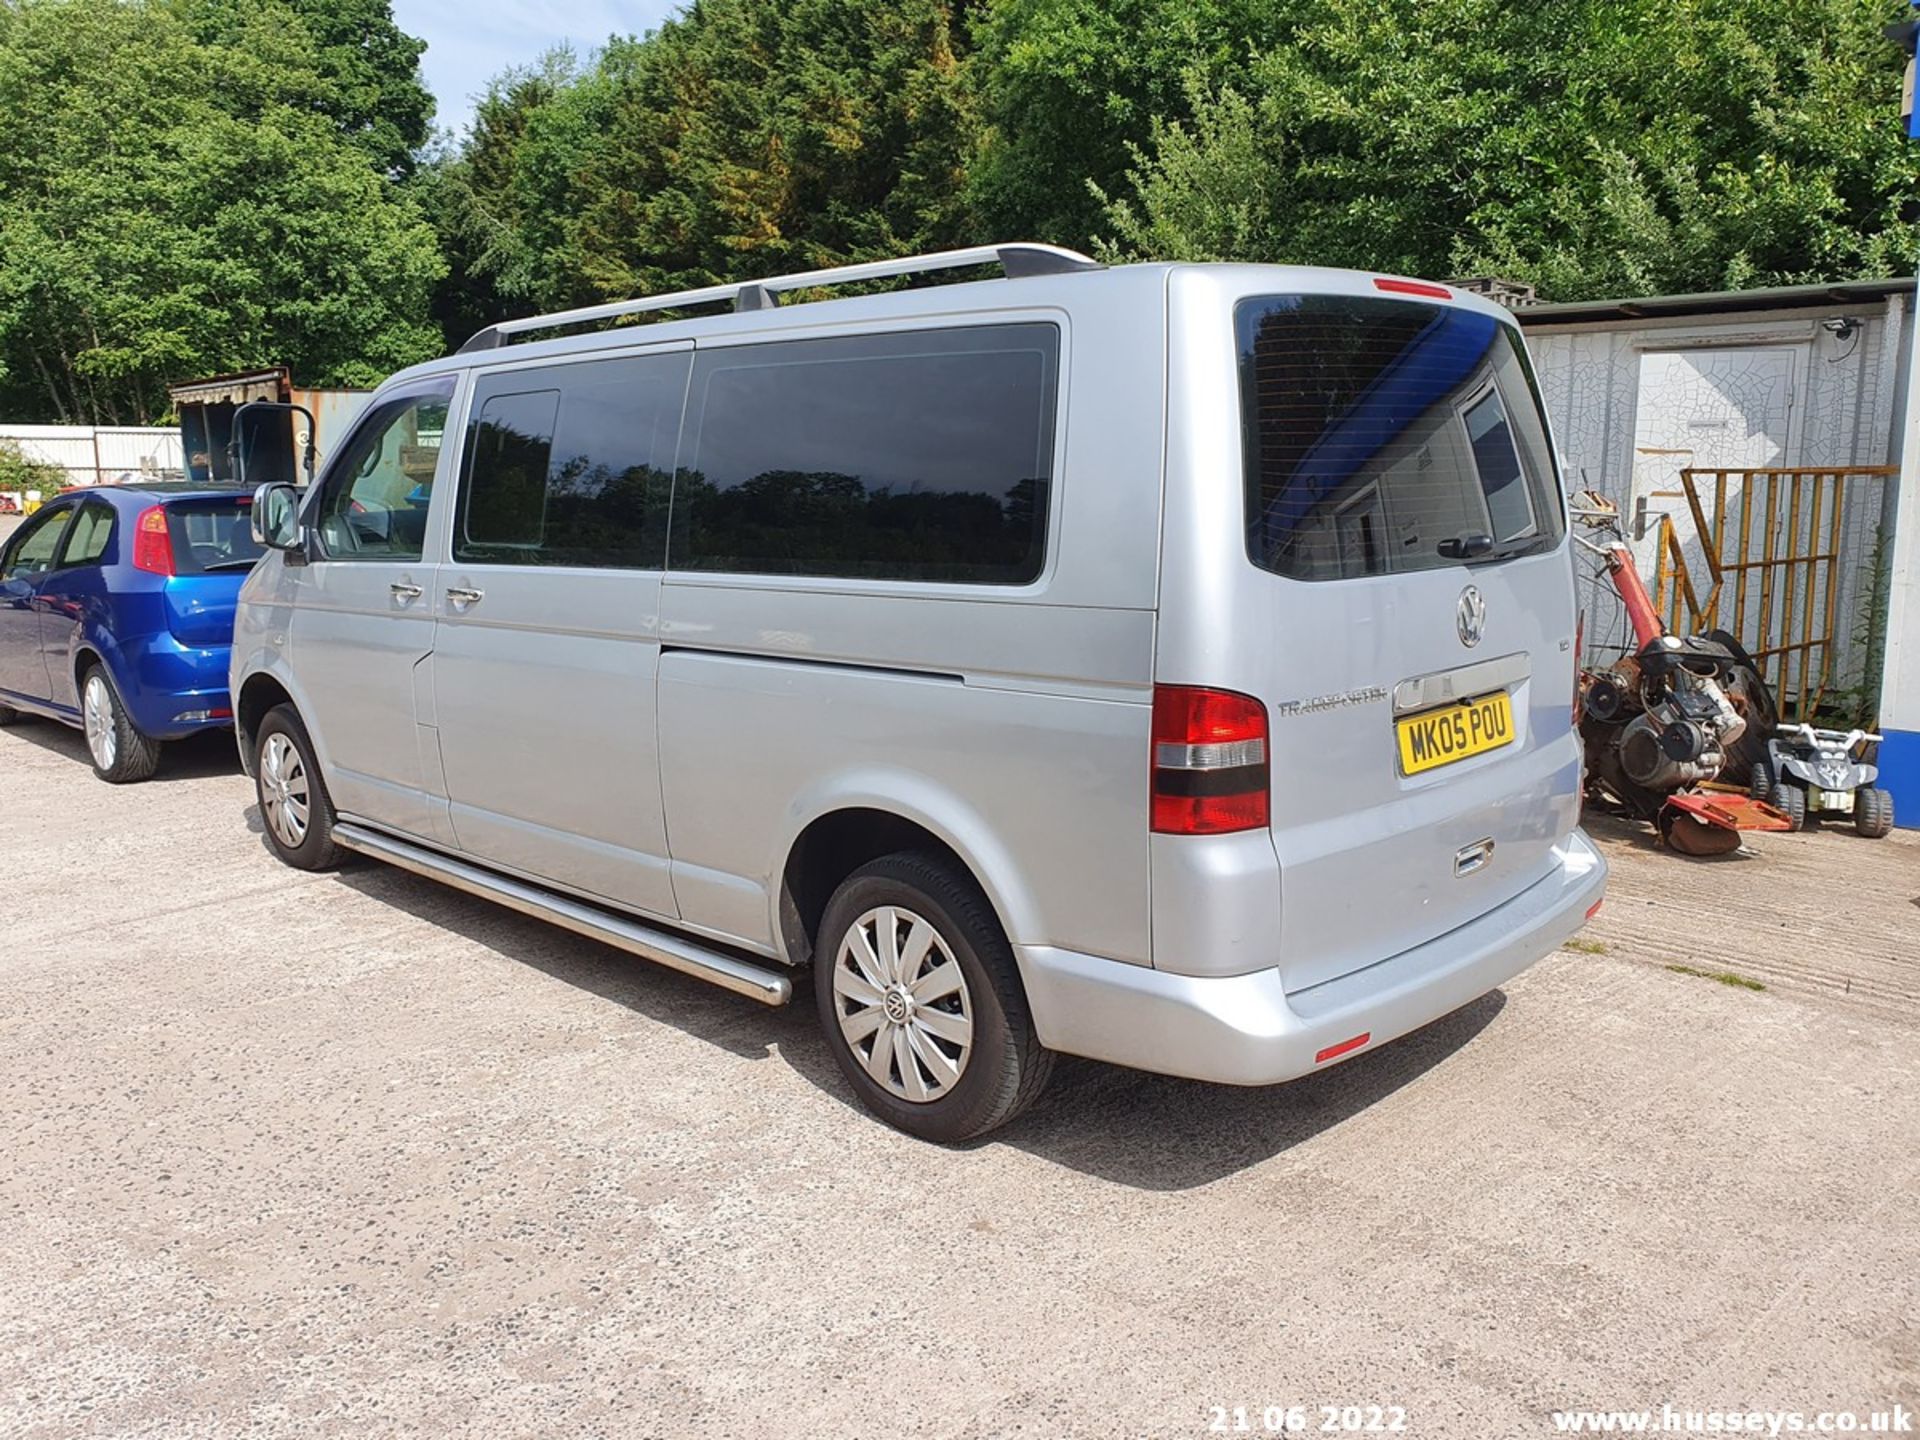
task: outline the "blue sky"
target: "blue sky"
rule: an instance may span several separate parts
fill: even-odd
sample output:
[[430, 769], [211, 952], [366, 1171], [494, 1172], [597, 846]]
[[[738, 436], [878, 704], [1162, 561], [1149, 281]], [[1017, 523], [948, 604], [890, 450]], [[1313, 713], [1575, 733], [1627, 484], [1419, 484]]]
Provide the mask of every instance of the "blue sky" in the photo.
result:
[[428, 42], [421, 62], [424, 79], [437, 100], [436, 126], [461, 131], [472, 117], [473, 102], [494, 75], [512, 66], [527, 64], [555, 45], [567, 43], [584, 56], [614, 34], [640, 34], [654, 28], [679, 5], [670, 0], [571, 0], [564, 5], [527, 3], [523, 0], [392, 0], [395, 19], [404, 31]]

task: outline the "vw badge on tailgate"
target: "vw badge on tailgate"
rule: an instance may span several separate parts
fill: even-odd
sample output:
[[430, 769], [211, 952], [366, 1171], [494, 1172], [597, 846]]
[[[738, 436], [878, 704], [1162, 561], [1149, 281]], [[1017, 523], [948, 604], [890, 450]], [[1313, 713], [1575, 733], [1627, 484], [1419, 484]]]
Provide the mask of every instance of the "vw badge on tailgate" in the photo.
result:
[[1456, 609], [1456, 620], [1459, 637], [1464, 646], [1473, 648], [1482, 638], [1486, 615], [1486, 605], [1483, 597], [1475, 586], [1469, 585], [1461, 593]]

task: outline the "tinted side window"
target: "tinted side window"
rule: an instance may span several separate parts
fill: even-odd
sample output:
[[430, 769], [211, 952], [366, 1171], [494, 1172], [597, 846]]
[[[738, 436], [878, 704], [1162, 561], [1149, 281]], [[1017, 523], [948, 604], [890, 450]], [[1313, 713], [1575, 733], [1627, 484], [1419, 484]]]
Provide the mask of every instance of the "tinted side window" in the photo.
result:
[[49, 569], [67, 524], [74, 512], [70, 507], [42, 511], [29, 519], [15, 535], [6, 550], [4, 562], [0, 562], [0, 579], [29, 577], [43, 573]]
[[702, 351], [696, 357], [684, 456], [675, 483], [671, 566], [688, 570], [998, 584], [1031, 582], [1042, 570], [1053, 452], [1058, 329], [1043, 323], [771, 343]]
[[684, 350], [493, 374], [477, 380], [453, 550], [455, 559], [475, 563], [657, 569], [663, 563], [670, 469], [678, 435], [690, 357]]
[[98, 565], [105, 556], [114, 526], [114, 513], [110, 506], [94, 501], [82, 507], [66, 538], [59, 563], [62, 568]]
[[329, 465], [316, 514], [322, 556], [331, 561], [416, 561], [422, 557], [432, 492], [454, 384], [450, 377], [421, 382], [417, 390], [385, 400], [362, 417], [343, 449]]

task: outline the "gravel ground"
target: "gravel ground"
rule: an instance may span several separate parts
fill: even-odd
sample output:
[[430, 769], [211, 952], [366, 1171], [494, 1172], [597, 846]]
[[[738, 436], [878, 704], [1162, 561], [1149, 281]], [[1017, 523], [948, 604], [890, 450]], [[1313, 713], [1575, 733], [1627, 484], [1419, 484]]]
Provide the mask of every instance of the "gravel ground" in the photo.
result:
[[[1379, 1404], [1404, 1407], [1411, 1436], [1547, 1436], [1557, 1408], [1920, 1409], [1919, 837], [1762, 836], [1752, 857], [1696, 863], [1653, 852], [1629, 826], [1595, 822], [1616, 872], [1608, 908], [1581, 941], [1450, 1020], [1290, 1088], [1235, 1092], [1072, 1061], [1037, 1110], [998, 1136], [959, 1151], [924, 1147], [867, 1120], [842, 1087], [804, 1007], [773, 1012], [404, 874], [365, 864], [319, 878], [284, 870], [265, 852], [250, 792], [223, 740], [176, 748], [144, 787], [96, 783], [71, 731], [24, 722], [0, 743], [0, 1436], [1204, 1436], [1216, 1406]], [[1761, 991], [1667, 970], [1670, 963], [1753, 977]]]

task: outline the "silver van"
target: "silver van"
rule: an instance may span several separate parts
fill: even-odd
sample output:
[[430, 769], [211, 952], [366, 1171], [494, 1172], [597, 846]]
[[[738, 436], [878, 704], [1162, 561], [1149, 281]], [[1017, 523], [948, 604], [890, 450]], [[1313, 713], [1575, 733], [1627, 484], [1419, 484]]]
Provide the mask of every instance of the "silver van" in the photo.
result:
[[[1582, 758], [1573, 723], [1576, 607], [1563, 496], [1525, 347], [1509, 315], [1477, 297], [1425, 282], [1329, 270], [1249, 265], [1102, 265], [1052, 246], [1004, 245], [724, 286], [494, 325], [452, 356], [393, 376], [307, 487], [260, 485], [252, 509], [269, 555], [241, 594], [231, 672], [240, 742], [273, 850], [308, 870], [358, 851], [544, 918], [773, 1005], [809, 972], [829, 1047], [862, 1102], [902, 1130], [948, 1142], [990, 1131], [1033, 1101], [1059, 1052], [1237, 1086], [1282, 1082], [1365, 1052], [1474, 1000], [1562, 944], [1600, 904], [1606, 867], [1577, 826]], [[947, 281], [820, 299], [830, 286], [956, 271]]]

